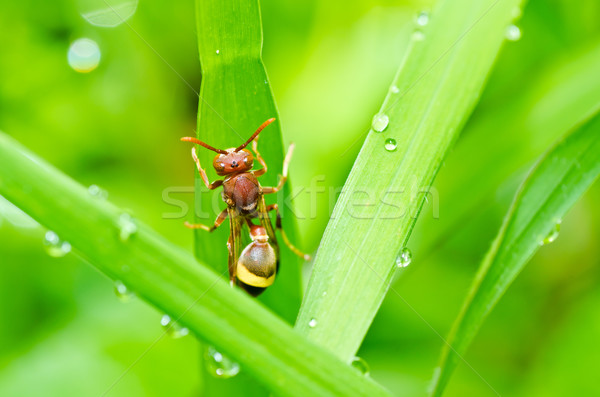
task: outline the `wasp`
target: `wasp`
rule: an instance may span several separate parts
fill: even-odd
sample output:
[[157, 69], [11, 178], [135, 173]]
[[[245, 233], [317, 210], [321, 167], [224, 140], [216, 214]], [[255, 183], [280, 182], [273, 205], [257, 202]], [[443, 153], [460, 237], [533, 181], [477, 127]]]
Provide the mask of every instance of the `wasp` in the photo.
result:
[[[195, 224], [185, 223], [186, 227], [193, 229], [201, 229], [211, 232], [217, 229], [228, 217], [230, 226], [230, 234], [227, 244], [229, 254], [228, 263], [229, 278], [231, 285], [237, 284], [253, 296], [257, 296], [273, 283], [279, 268], [279, 247], [269, 213], [274, 211], [276, 216], [275, 227], [279, 230], [284, 241], [291, 251], [306, 260], [310, 260], [309, 256], [304, 254], [291, 243], [282, 227], [281, 214], [277, 204], [266, 205], [264, 195], [276, 193], [282, 189], [288, 177], [288, 168], [295, 145], [291, 144], [285, 157], [282, 172], [276, 187], [261, 186], [257, 178], [267, 173], [267, 164], [258, 151], [258, 142], [259, 134], [276, 119], [270, 118], [257, 128], [248, 140], [238, 147], [224, 150], [215, 148], [193, 137], [182, 137], [182, 141], [194, 143], [217, 153], [213, 161], [214, 171], [225, 179], [210, 182], [196, 154], [196, 147], [193, 147], [191, 153], [200, 175], [206, 187], [211, 191], [223, 186], [222, 199], [228, 206], [217, 217], [213, 225]], [[248, 226], [252, 242], [241, 251], [241, 235], [244, 225]], [[253, 171], [255, 158], [262, 168]], [[246, 147], [251, 143], [255, 157]], [[254, 224], [252, 220], [258, 220], [258, 225]]]

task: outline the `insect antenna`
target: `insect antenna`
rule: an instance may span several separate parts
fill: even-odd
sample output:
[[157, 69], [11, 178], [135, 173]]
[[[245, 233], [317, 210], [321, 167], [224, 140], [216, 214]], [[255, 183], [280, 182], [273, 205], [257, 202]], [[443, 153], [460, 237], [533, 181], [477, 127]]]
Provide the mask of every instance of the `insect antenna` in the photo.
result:
[[235, 153], [243, 149], [258, 136], [261, 131], [270, 124], [276, 120], [275, 118], [271, 118], [262, 123], [258, 128], [246, 142], [240, 146], [235, 149]]
[[228, 152], [227, 151], [215, 148], [193, 137], [184, 137], [180, 140], [186, 142], [190, 142], [198, 144], [209, 150], [222, 154], [228, 154]]

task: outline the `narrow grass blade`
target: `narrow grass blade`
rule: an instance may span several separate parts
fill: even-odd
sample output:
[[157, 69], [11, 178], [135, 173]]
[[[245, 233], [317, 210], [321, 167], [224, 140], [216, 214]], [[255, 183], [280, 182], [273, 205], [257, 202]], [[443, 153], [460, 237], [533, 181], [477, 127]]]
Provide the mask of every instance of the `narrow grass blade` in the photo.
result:
[[540, 160], [523, 184], [513, 203], [493, 244], [483, 261], [461, 313], [456, 321], [441, 359], [441, 371], [435, 385], [433, 396], [440, 396], [453, 370], [457, 365], [486, 317], [525, 265], [542, 244], [550, 242], [557, 237], [557, 226], [565, 214], [595, 180], [600, 172], [600, 114], [570, 134]]
[[448, 150], [474, 106], [503, 41], [505, 30], [521, 1], [444, 0], [430, 16], [430, 23], [421, 31], [415, 31], [413, 46], [395, 79], [374, 126], [367, 137], [345, 185], [326, 230], [316, 258], [309, 286], [296, 326], [298, 330], [346, 361], [350, 361], [355, 354], [377, 311], [394, 275], [397, 255], [407, 242], [428, 190]]
[[88, 190], [54, 168], [6, 135], [0, 132], [0, 194], [16, 205], [36, 220], [70, 243], [76, 252], [112, 279], [119, 280], [138, 296], [165, 312], [199, 336], [239, 363], [242, 368], [278, 395], [293, 396], [384, 396], [388, 394], [373, 381], [305, 339], [272, 312], [240, 290], [230, 288], [221, 275], [198, 263], [191, 254], [169, 242], [147, 226], [131, 217], [107, 201], [91, 195]]
[[[220, 149], [238, 146], [249, 138], [259, 125], [269, 118], [279, 118], [269, 82], [262, 59], [262, 31], [260, 10], [258, 0], [196, 0], [196, 7], [198, 44], [202, 74], [198, 115], [198, 138]], [[287, 249], [284, 244], [280, 244], [282, 253], [281, 264], [276, 283], [258, 298], [291, 324], [295, 320], [300, 304], [300, 260]], [[268, 166], [268, 173], [260, 177], [260, 183], [264, 186], [275, 186], [281, 173], [284, 155], [281, 134], [281, 124], [278, 120], [266, 128], [260, 135], [258, 147]], [[196, 232], [196, 256], [223, 272], [227, 266], [227, 248], [228, 228], [225, 223], [221, 228], [210, 234], [200, 230]], [[197, 178], [196, 187], [196, 221], [211, 225], [217, 215], [225, 206], [220, 197], [220, 191], [208, 192], [201, 179]], [[276, 199], [282, 211], [284, 227], [292, 239], [296, 241], [296, 224], [290, 207], [285, 199], [291, 190], [288, 181], [283, 192], [277, 197], [267, 197], [267, 201]], [[198, 155], [210, 178], [217, 178], [212, 166], [214, 152], [199, 148]]]

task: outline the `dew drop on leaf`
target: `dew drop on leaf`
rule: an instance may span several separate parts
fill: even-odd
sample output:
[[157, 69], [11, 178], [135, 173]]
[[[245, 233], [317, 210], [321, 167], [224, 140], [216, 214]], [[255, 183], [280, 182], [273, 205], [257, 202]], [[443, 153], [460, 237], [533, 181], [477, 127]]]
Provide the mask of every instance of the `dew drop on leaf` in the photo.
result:
[[311, 328], [315, 328], [317, 325], [317, 320], [314, 318], [313, 318], [309, 321], [308, 326]]
[[133, 293], [122, 281], [118, 280], [114, 282], [114, 289], [115, 293], [120, 300], [124, 302], [129, 301], [132, 296], [133, 296]]
[[402, 248], [398, 255], [396, 259], [396, 264], [398, 268], [404, 268], [410, 265], [410, 264], [412, 260], [412, 254], [410, 250], [406, 247], [405, 247], [403, 248]]
[[546, 245], [551, 243], [555, 241], [558, 237], [560, 232], [561, 223], [560, 219], [553, 227], [550, 231], [548, 235], [540, 242], [540, 245]]
[[105, 190], [94, 184], [93, 184], [88, 187], [88, 191], [91, 196], [103, 199], [106, 199], [108, 196], [108, 192]]
[[373, 117], [372, 122], [372, 129], [377, 132], [383, 132], [387, 127], [389, 123], [389, 118], [386, 114], [382, 113], [378, 113]]
[[122, 242], [128, 241], [131, 236], [137, 232], [137, 226], [134, 221], [133, 217], [127, 213], [122, 213], [119, 218], [118, 225], [120, 230], [119, 235]]
[[370, 369], [366, 361], [360, 357], [356, 356], [355, 356], [351, 362], [351, 366], [359, 370], [362, 374], [367, 375], [369, 374], [370, 370]]
[[511, 24], [506, 28], [505, 33], [505, 38], [510, 41], [514, 42], [520, 40], [520, 39], [522, 35], [520, 28], [518, 26]]
[[50, 256], [55, 257], [63, 257], [71, 251], [71, 245], [70, 243], [59, 238], [59, 237], [55, 232], [51, 231], [47, 231], [44, 236], [44, 247], [46, 251]]
[[392, 139], [393, 138], [389, 138], [385, 141], [385, 145], [384, 146], [387, 151], [394, 151], [397, 149], [397, 145], [396, 140]]
[[417, 25], [422, 27], [426, 26], [429, 22], [430, 18], [429, 13], [425, 11], [423, 11], [416, 15], [416, 23]]
[[425, 39], [425, 35], [424, 32], [418, 29], [413, 32], [412, 36], [411, 36], [413, 41], [422, 41]]
[[132, 17], [136, 12], [138, 4], [138, 0], [80, 0], [81, 6], [81, 16], [89, 23], [94, 26], [110, 28], [119, 26]]
[[206, 368], [210, 374], [218, 378], [225, 379], [236, 376], [240, 372], [240, 368], [239, 364], [218, 351], [213, 346], [207, 346], [205, 357], [206, 364]]
[[168, 335], [175, 339], [183, 337], [189, 334], [189, 329], [180, 325], [180, 324], [172, 320], [170, 316], [166, 314], [164, 314], [161, 319], [160, 322], [163, 328], [164, 328]]

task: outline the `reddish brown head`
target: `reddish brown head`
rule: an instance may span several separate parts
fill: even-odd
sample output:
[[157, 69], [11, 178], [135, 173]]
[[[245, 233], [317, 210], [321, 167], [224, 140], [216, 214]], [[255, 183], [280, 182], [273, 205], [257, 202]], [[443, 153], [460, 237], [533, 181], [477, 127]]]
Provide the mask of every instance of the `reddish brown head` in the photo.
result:
[[218, 153], [213, 160], [213, 165], [217, 174], [221, 176], [229, 175], [244, 172], [251, 170], [253, 166], [254, 158], [251, 152], [244, 148], [255, 139], [264, 128], [273, 122], [276, 118], [271, 118], [264, 122], [245, 143], [236, 148], [230, 148], [226, 150], [218, 149], [211, 146], [202, 141], [192, 137], [187, 137], [181, 138], [182, 141], [191, 142], [198, 144], [208, 149]]

